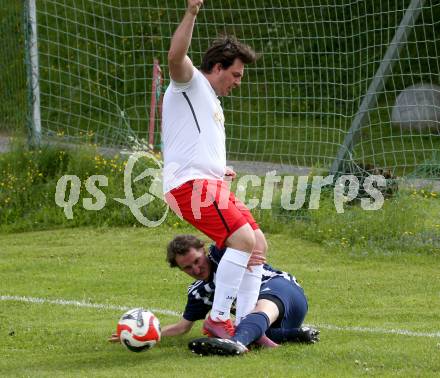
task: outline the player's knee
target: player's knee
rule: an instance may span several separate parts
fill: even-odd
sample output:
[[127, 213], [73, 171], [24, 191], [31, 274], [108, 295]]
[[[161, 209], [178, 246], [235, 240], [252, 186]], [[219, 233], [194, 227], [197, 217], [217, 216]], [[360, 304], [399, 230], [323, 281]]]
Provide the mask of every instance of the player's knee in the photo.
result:
[[262, 312], [266, 314], [269, 319], [270, 324], [273, 324], [278, 318], [280, 313], [278, 308], [276, 304], [273, 302], [269, 300], [265, 299], [259, 299], [254, 310], [251, 312]]
[[250, 253], [254, 250], [256, 243], [256, 239], [255, 234], [252, 228], [249, 224], [246, 224], [240, 228], [233, 233], [226, 241], [226, 246], [242, 251]]
[[246, 232], [241, 234], [239, 238], [234, 242], [235, 246], [230, 246], [233, 248], [250, 253], [254, 250], [255, 246], [255, 237], [252, 232]]
[[255, 241], [256, 239], [255, 246], [255, 250], [260, 251], [265, 255], [268, 248], [268, 247], [266, 239], [263, 233], [260, 229], [258, 229], [254, 231], [255, 235]]

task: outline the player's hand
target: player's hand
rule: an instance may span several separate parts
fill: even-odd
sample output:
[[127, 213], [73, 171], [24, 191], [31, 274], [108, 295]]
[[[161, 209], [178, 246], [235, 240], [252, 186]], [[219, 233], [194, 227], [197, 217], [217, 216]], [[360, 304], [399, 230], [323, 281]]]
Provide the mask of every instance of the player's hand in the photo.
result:
[[252, 266], [255, 266], [263, 264], [267, 261], [266, 260], [265, 256], [262, 251], [254, 250], [252, 253], [248, 262], [247, 269], [250, 271], [252, 271]]
[[237, 175], [235, 171], [230, 167], [226, 167], [224, 176], [226, 181], [233, 181], [236, 177]]
[[108, 338], [108, 341], [114, 343], [119, 343], [120, 341], [120, 339], [117, 334], [113, 333], [115, 334], [112, 334], [110, 338]]
[[200, 8], [203, 4], [203, 0], [188, 0], [188, 10], [191, 14], [196, 15], [197, 15], [200, 9]]

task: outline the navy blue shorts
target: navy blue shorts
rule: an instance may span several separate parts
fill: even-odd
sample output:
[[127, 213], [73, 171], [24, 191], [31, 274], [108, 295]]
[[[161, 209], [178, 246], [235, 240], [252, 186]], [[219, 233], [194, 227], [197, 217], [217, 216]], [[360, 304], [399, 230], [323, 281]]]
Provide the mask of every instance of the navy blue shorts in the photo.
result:
[[260, 289], [260, 297], [266, 298], [270, 300], [267, 296], [273, 296], [280, 300], [284, 307], [284, 314], [281, 319], [278, 319], [272, 326], [275, 328], [299, 328], [303, 322], [308, 310], [308, 303], [303, 289], [296, 283], [294, 281], [288, 280], [280, 276], [271, 279], [262, 285]]

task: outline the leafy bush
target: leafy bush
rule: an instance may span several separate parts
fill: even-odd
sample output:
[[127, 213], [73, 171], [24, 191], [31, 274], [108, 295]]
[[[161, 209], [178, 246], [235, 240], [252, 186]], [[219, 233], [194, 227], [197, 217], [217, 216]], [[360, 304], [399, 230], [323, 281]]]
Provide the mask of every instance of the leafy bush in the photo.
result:
[[439, 253], [440, 249], [440, 223], [437, 215], [440, 209], [440, 203], [436, 192], [421, 191], [408, 192], [401, 191], [392, 198], [385, 200], [383, 207], [379, 210], [373, 211], [365, 211], [358, 205], [353, 205], [346, 208], [344, 213], [336, 213], [332, 200], [324, 197], [319, 210], [310, 210], [307, 222], [295, 222], [294, 228], [300, 237], [305, 239], [323, 244], [331, 248], [343, 248], [355, 253], [366, 253], [373, 251], [380, 253], [397, 252], [406, 250], [416, 253], [427, 253], [432, 252]]
[[[116, 198], [125, 198], [124, 187], [124, 170], [126, 163], [125, 157], [118, 154], [112, 157], [102, 155], [93, 147], [89, 146], [74, 150], [62, 147], [46, 146], [38, 150], [29, 150], [16, 142], [11, 152], [0, 155], [0, 231], [24, 231], [57, 227], [67, 227], [91, 225], [96, 226], [139, 226], [140, 224], [127, 207], [113, 199]], [[67, 219], [62, 208], [55, 203], [55, 194], [58, 180], [64, 175], [76, 175], [81, 182], [80, 196], [77, 202], [73, 207], [73, 219]], [[106, 196], [105, 208], [98, 211], [91, 211], [83, 208], [83, 198], [93, 198], [85, 188], [84, 182], [92, 175], [105, 175], [108, 179], [108, 186], [99, 188]], [[160, 201], [155, 201], [144, 209], [151, 220], [159, 219], [163, 213], [163, 207], [154, 203]], [[135, 199], [148, 191], [152, 178], [148, 177], [135, 185], [133, 190]], [[151, 161], [143, 160], [134, 166], [133, 177], [152, 165]], [[178, 219], [172, 215], [167, 218], [166, 222], [177, 227], [180, 223]], [[64, 197], [67, 202], [70, 191], [69, 186]]]

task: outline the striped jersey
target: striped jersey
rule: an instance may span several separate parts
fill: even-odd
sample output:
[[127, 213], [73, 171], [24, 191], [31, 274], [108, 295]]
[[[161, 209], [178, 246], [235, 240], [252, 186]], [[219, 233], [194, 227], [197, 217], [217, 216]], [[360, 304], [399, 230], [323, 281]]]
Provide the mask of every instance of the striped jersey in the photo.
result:
[[[208, 257], [211, 262], [212, 272], [211, 277], [209, 281], [198, 280], [194, 282], [189, 286], [188, 291], [187, 303], [183, 314], [183, 318], [189, 321], [194, 321], [204, 319], [212, 306], [215, 288], [215, 274], [220, 260], [224, 253], [225, 249], [219, 249], [212, 245], [209, 250]], [[295, 277], [286, 272], [281, 271], [274, 268], [268, 264], [264, 264], [263, 269], [263, 273], [261, 285], [263, 285], [273, 278], [280, 276], [288, 280], [293, 281], [298, 284]]]

